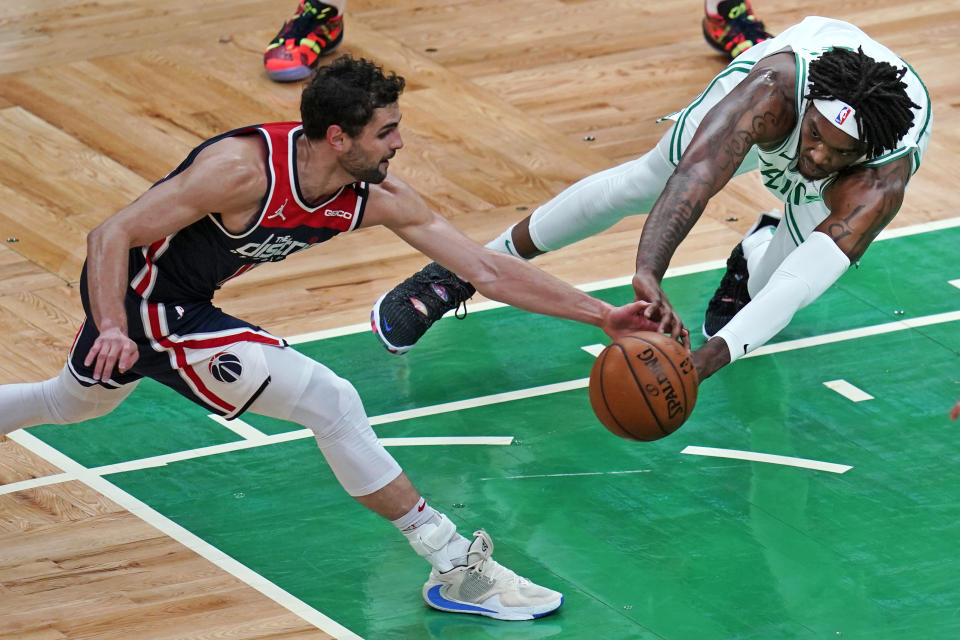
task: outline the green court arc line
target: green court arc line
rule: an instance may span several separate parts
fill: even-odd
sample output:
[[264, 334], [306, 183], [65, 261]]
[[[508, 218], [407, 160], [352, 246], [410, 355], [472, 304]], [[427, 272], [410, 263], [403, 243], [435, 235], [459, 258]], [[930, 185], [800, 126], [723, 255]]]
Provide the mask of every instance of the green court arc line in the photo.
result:
[[680, 453], [684, 454], [727, 458], [782, 465], [841, 474], [853, 468], [853, 466], [794, 457], [738, 450], [709, 447], [695, 446], [691, 445], [684, 448]]
[[[960, 217], [956, 217], [915, 224], [897, 229], [884, 229], [873, 242], [879, 242], [934, 231], [960, 227]], [[287, 342], [292, 345], [300, 344], [371, 331], [371, 324], [366, 322], [286, 337]], [[667, 268], [664, 279], [697, 273], [724, 267], [726, 263], [725, 258], [687, 265]], [[574, 286], [578, 289], [587, 292], [629, 285], [632, 280], [632, 275], [623, 276]], [[493, 301], [486, 301], [470, 305], [470, 313], [508, 307], [504, 303]]]
[[206, 559], [227, 573], [248, 585], [308, 623], [339, 640], [364, 640], [361, 637], [210, 544], [155, 510], [130, 494], [42, 441], [26, 431], [21, 429], [6, 435], [19, 445], [69, 473], [95, 491], [105, 496], [158, 530]]

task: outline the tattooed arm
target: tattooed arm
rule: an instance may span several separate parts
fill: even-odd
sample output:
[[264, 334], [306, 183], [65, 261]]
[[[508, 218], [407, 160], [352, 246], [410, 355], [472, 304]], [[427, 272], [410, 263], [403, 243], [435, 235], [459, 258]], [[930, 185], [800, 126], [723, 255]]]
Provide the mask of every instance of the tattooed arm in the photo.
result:
[[745, 79], [726, 96], [706, 115], [644, 224], [637, 255], [636, 272], [633, 282], [637, 297], [652, 302], [646, 313], [651, 318], [660, 317], [660, 329], [677, 337], [683, 333], [683, 326], [660, 287], [660, 282], [676, 249], [702, 214], [708, 200], [727, 184], [754, 145], [767, 146], [780, 144], [799, 122], [793, 99], [796, 71], [794, 53], [786, 52], [772, 55], [759, 62]]
[[844, 173], [824, 192], [824, 202], [832, 213], [815, 229], [830, 237], [852, 262], [857, 261], [880, 231], [892, 220], [902, 204], [905, 189], [911, 173], [911, 161], [905, 157], [878, 167], [858, 167]]

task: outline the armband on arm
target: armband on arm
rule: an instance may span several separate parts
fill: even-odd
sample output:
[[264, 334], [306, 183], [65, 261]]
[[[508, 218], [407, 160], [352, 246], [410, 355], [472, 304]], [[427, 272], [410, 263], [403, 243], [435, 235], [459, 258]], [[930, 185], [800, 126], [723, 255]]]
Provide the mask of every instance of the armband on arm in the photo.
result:
[[755, 298], [740, 310], [732, 320], [715, 335], [726, 341], [732, 362], [766, 343], [788, 324], [796, 312], [822, 295], [846, 270], [850, 264], [849, 259], [827, 235], [821, 232], [813, 232], [803, 243], [787, 256]]

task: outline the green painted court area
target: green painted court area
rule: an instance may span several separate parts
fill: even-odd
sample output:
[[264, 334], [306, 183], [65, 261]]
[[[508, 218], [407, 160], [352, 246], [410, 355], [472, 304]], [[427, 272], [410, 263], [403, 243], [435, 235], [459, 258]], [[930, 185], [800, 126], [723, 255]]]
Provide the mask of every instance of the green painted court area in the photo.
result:
[[[518, 624], [428, 610], [419, 593], [429, 569], [390, 524], [367, 512], [340, 489], [310, 437], [104, 476], [111, 482], [365, 639], [759, 639], [960, 639], [960, 464], [958, 428], [946, 415], [960, 393], [960, 282], [960, 226], [877, 242], [828, 294], [801, 312], [773, 343], [948, 314], [917, 327], [855, 337], [743, 359], [703, 383], [694, 415], [677, 433], [654, 443], [631, 443], [610, 435], [592, 415], [585, 387], [404, 419], [386, 419], [375, 427], [380, 436], [513, 436], [512, 445], [395, 446], [391, 451], [430, 502], [453, 518], [464, 535], [484, 526], [494, 538], [497, 560], [538, 582], [565, 592], [566, 602], [557, 615]], [[406, 357], [391, 356], [366, 332], [296, 346], [355, 383], [372, 417], [587, 378], [593, 357], [581, 347], [603, 343], [605, 335], [590, 327], [502, 308], [470, 313], [465, 320], [443, 319]], [[30, 432], [88, 468], [236, 441], [241, 437], [210, 419], [205, 410], [147, 380], [119, 410], [106, 418], [70, 427], [38, 427]], [[711, 270], [667, 279], [666, 290], [693, 331], [721, 273]], [[681, 453], [688, 445], [764, 453], [851, 466], [842, 474], [770, 463]], [[267, 435], [299, 430], [298, 426], [246, 414], [242, 419]], [[822, 384], [842, 379], [874, 398], [857, 403]], [[628, 286], [595, 292], [616, 303], [633, 299]]]

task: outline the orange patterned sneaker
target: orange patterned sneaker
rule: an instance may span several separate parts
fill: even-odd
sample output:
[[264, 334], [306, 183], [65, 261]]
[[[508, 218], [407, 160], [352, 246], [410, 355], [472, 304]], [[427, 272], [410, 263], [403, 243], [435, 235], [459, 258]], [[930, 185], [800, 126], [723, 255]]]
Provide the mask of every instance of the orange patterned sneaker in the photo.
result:
[[280, 31], [266, 49], [264, 55], [264, 64], [267, 74], [272, 80], [280, 82], [296, 81], [307, 78], [322, 56], [329, 54], [339, 45], [343, 37], [343, 21], [336, 8], [326, 4], [309, 0], [301, 0], [293, 17], [284, 24]]
[[718, 14], [707, 13], [702, 22], [704, 39], [714, 48], [727, 54], [732, 59], [750, 47], [774, 36], [765, 30], [763, 22], [758, 19], [753, 12], [748, 0], [724, 0], [718, 4]]

